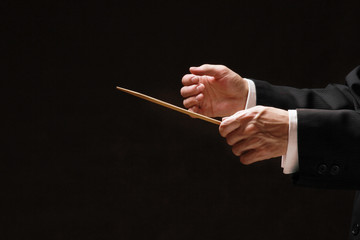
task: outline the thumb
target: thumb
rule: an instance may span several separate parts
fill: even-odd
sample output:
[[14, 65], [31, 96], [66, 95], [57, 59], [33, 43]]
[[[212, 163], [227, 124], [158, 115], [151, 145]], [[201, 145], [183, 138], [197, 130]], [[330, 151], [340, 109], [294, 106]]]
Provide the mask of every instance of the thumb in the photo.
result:
[[190, 72], [195, 75], [203, 75], [214, 76], [219, 75], [222, 70], [224, 70], [225, 67], [221, 65], [214, 65], [208, 64], [204, 64], [198, 67], [192, 67], [190, 68]]

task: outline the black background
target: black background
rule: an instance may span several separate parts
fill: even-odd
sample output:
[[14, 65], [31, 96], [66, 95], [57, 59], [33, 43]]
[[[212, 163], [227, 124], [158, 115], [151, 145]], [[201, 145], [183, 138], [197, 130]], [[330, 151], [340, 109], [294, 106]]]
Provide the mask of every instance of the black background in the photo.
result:
[[283, 174], [279, 158], [246, 166], [241, 165], [219, 134], [215, 125], [182, 115], [117, 91], [116, 85], [139, 91], [181, 106], [182, 99], [179, 93], [182, 76], [187, 73], [189, 67], [207, 63], [224, 64], [245, 77], [267, 80], [272, 83], [297, 87], [323, 87], [330, 82], [343, 83], [345, 75], [359, 63], [360, 39], [360, 1], [216, 1], [192, 2], [149, 1], [145, 2], [127, 1], [52, 1], [42, 4], [31, 1], [0, 3], [4, 12], [3, 57], [6, 61], [2, 79], [3, 113], [3, 146], [1, 166], [2, 188], [1, 239], [263, 239], [347, 239], [354, 191], [300, 188], [292, 185], [291, 177]]

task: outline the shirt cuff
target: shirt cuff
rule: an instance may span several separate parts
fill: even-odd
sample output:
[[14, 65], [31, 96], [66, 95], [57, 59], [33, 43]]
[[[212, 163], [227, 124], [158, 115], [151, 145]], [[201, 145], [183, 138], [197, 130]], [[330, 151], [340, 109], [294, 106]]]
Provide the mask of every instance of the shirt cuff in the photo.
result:
[[252, 107], [256, 106], [256, 89], [255, 84], [252, 80], [245, 78], [244, 78], [248, 83], [248, 92], [247, 99], [245, 107], [245, 109], [248, 109]]
[[288, 143], [287, 150], [286, 154], [282, 156], [282, 160], [281, 165], [284, 174], [289, 174], [297, 172], [299, 168], [298, 152], [298, 148], [297, 127], [297, 111], [295, 110], [288, 110], [289, 118], [289, 124]]

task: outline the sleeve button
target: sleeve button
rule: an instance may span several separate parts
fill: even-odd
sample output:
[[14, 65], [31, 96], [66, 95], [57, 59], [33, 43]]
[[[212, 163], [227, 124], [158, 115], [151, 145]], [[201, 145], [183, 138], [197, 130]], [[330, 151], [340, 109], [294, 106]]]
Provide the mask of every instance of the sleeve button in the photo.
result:
[[360, 225], [358, 224], [354, 224], [352, 228], [351, 234], [352, 232], [353, 236], [357, 236], [359, 234], [360, 230]]
[[327, 165], [323, 164], [322, 164], [318, 166], [318, 172], [321, 176], [322, 175], [326, 173], [328, 169]]
[[340, 170], [340, 167], [337, 165], [333, 165], [330, 170], [330, 174], [334, 176], [339, 174]]

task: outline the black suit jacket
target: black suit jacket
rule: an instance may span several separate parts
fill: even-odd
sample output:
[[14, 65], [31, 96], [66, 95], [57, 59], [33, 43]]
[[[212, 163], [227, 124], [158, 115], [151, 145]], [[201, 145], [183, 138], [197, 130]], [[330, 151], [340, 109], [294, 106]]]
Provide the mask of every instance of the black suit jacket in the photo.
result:
[[[336, 84], [331, 84], [323, 89], [298, 89], [289, 87], [275, 86], [263, 81], [254, 80], [256, 86], [257, 98], [257, 105], [271, 106], [283, 109], [297, 109], [298, 119], [298, 138], [299, 160], [299, 171], [293, 175], [294, 183], [298, 185], [317, 187], [336, 188], [347, 188], [360, 190], [360, 65], [346, 76], [346, 84], [342, 85]], [[355, 199], [350, 239], [360, 239], [360, 193], [358, 192]]]

